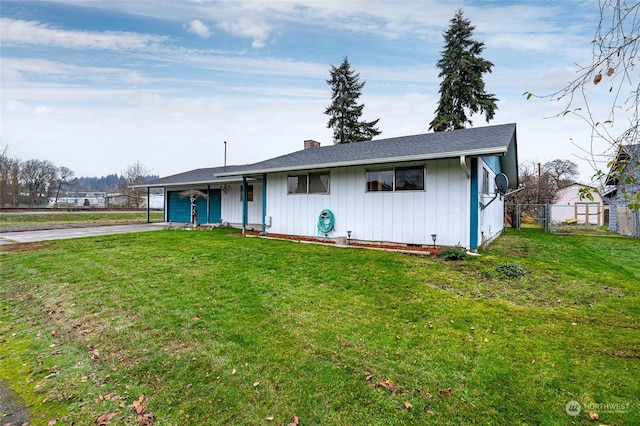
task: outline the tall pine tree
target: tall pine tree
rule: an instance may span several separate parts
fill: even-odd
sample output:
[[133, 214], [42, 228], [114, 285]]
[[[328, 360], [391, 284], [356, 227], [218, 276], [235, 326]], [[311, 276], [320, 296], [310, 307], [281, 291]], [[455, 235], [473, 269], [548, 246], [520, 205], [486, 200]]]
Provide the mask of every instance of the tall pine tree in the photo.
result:
[[364, 104], [357, 105], [357, 101], [366, 82], [359, 83], [359, 74], [355, 74], [351, 67], [346, 56], [339, 67], [332, 66], [330, 72], [331, 79], [325, 81], [332, 87], [331, 105], [326, 108], [325, 113], [330, 116], [327, 127], [333, 129], [334, 144], [368, 141], [382, 132], [376, 127], [379, 119], [369, 122], [360, 120], [364, 106]]
[[437, 66], [440, 70], [439, 76], [442, 80], [439, 89], [440, 97], [435, 118], [429, 123], [429, 129], [436, 131], [444, 131], [463, 128], [468, 124], [472, 126], [472, 122], [468, 116], [479, 112], [484, 114], [487, 122], [493, 118], [497, 108], [495, 95], [485, 91], [485, 85], [483, 79], [483, 74], [491, 71], [493, 64], [480, 56], [484, 49], [484, 43], [475, 41], [471, 38], [475, 29], [469, 20], [464, 19], [462, 10], [458, 10], [455, 15], [448, 30], [443, 34], [445, 45], [441, 59], [437, 62]]

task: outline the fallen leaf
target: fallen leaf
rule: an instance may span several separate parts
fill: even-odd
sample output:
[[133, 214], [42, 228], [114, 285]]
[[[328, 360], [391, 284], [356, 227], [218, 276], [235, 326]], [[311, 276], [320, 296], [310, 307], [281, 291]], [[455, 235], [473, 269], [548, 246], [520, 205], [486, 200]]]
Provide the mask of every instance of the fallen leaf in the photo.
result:
[[132, 405], [136, 411], [136, 414], [141, 415], [143, 414], [147, 407], [148, 406], [142, 405], [145, 399], [144, 394], [141, 394], [138, 400], [134, 401]]
[[52, 350], [51, 355], [55, 355], [62, 354], [62, 350], [61, 349], [57, 349], [53, 351]]
[[599, 415], [595, 412], [589, 412], [589, 415], [590, 419], [594, 421], [599, 419]]
[[298, 416], [294, 416], [294, 421], [295, 425], [298, 425], [299, 424], [299, 420]]
[[449, 388], [445, 390], [441, 390], [440, 393], [442, 395], [445, 397], [450, 397], [451, 393], [451, 388]]
[[431, 416], [433, 416], [436, 414], [431, 410], [427, 410], [427, 414]]
[[410, 409], [413, 408], [411, 403], [409, 401], [405, 401], [404, 404], [404, 405], [406, 409]]
[[102, 426], [111, 424], [111, 420], [120, 412], [116, 411], [113, 411], [104, 414], [96, 418], [95, 422], [97, 425]]
[[396, 390], [393, 382], [389, 379], [388, 379], [384, 381], [379, 381], [376, 383], [377, 385], [385, 388], [390, 390], [392, 394], [392, 396], [395, 396], [396, 392]]
[[155, 420], [155, 417], [153, 413], [143, 413], [145, 414], [141, 414], [136, 417], [136, 422], [140, 422], [142, 426], [152, 426]]
[[272, 421], [274, 420], [274, 416], [270, 416], [265, 419], [268, 421]]
[[257, 381], [253, 383], [253, 387], [255, 387], [259, 386], [260, 382], [261, 381]]
[[48, 426], [52, 426], [56, 424], [57, 423], [57, 419], [55, 418], [50, 420], [49, 419]]
[[365, 379], [366, 381], [370, 381], [373, 377], [373, 374], [368, 371], [366, 371], [365, 374]]
[[231, 373], [233, 375], [237, 374], [236, 373], [236, 369], [234, 368]]

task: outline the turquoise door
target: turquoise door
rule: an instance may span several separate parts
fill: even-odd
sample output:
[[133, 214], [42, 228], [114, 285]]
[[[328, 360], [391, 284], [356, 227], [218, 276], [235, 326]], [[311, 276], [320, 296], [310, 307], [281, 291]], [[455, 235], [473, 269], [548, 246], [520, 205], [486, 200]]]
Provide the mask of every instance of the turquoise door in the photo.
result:
[[[196, 199], [197, 217], [198, 223], [219, 223], [221, 219], [221, 193], [220, 189], [211, 189], [209, 192], [209, 198], [207, 199], [200, 197]], [[168, 220], [172, 222], [183, 223], [191, 223], [191, 209], [189, 197], [180, 197], [181, 191], [168, 191], [168, 203], [167, 207], [168, 213]], [[200, 189], [200, 191], [206, 194], [209, 191], [206, 189]]]

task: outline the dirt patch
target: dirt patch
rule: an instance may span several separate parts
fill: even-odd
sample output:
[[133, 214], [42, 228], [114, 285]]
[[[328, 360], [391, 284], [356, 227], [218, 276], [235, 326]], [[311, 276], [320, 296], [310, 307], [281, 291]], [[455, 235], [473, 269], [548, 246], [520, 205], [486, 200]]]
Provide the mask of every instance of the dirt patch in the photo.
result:
[[263, 238], [282, 239], [292, 241], [341, 246], [345, 246], [392, 251], [414, 254], [436, 256], [441, 252], [441, 247], [437, 247], [420, 245], [411, 245], [387, 243], [373, 242], [350, 241], [345, 238], [341, 238], [337, 240], [326, 238], [328, 239], [301, 236], [297, 236], [281, 234], [274, 234], [260, 235], [256, 234]]
[[43, 249], [52, 245], [47, 242], [30, 242], [28, 243], [16, 243], [4, 244], [0, 245], [0, 252], [18, 252], [34, 250]]

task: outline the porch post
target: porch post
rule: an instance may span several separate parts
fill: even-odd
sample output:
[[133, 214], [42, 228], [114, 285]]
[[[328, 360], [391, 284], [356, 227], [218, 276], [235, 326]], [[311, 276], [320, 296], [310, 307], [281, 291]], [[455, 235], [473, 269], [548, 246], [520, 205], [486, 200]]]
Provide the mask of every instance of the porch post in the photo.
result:
[[243, 176], [242, 187], [242, 232], [244, 235], [246, 231], [247, 219], [247, 211], [248, 207], [247, 196], [247, 180], [245, 176]]
[[267, 205], [267, 199], [266, 201], [267, 193], [267, 174], [265, 173], [262, 178], [262, 234], [265, 234], [266, 230], [266, 225]]
[[147, 223], [150, 223], [150, 187], [147, 187]]

